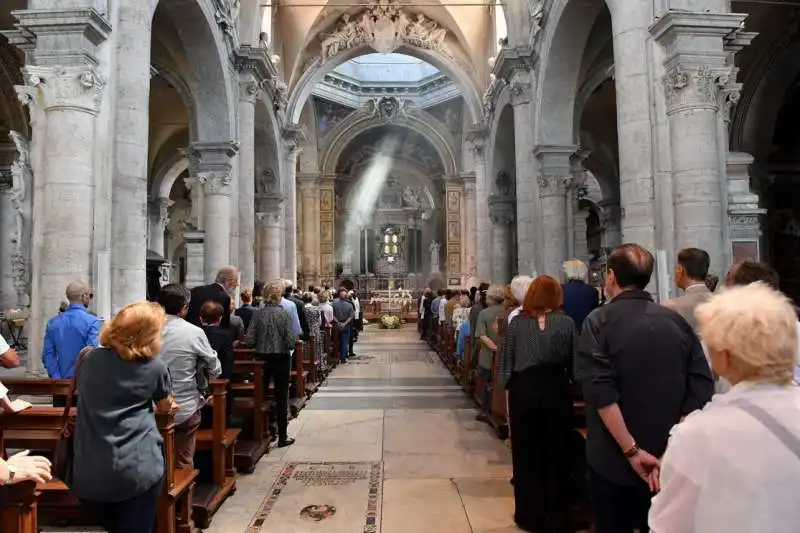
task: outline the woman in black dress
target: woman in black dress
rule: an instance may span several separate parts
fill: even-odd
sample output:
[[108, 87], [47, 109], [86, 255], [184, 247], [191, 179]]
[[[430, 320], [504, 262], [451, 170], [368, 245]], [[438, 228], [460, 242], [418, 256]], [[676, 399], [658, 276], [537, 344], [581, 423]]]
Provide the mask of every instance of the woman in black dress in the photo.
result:
[[515, 501], [515, 522], [522, 530], [540, 533], [559, 533], [571, 531], [568, 518], [570, 471], [569, 453], [573, 414], [570, 380], [573, 356], [577, 346], [577, 333], [573, 320], [560, 311], [563, 301], [563, 293], [560, 284], [552, 277], [544, 275], [536, 278], [527, 291], [520, 314], [512, 320], [506, 333], [499, 369], [499, 378], [506, 387], [512, 450]]

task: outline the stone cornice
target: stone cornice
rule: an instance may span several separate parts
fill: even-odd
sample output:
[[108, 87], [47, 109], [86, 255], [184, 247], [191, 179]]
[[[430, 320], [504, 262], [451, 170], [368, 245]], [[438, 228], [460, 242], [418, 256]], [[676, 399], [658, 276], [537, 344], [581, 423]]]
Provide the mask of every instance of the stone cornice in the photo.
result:
[[676, 34], [686, 33], [706, 36], [713, 35], [726, 36], [741, 29], [747, 14], [733, 13], [714, 13], [679, 11], [669, 11], [649, 27], [649, 31], [657, 41], [668, 41], [673, 39]]
[[513, 78], [515, 72], [520, 71], [528, 72], [533, 70], [536, 64], [537, 56], [531, 47], [527, 46], [507, 47], [502, 48], [495, 61], [492, 72], [496, 77], [509, 81]]
[[249, 45], [242, 45], [234, 54], [234, 63], [238, 72], [243, 73], [250, 72], [256, 77], [256, 81], [270, 81], [278, 77], [278, 72], [270, 57], [269, 52], [266, 47], [253, 47]]
[[573, 158], [579, 148], [577, 145], [536, 145], [533, 150], [533, 154], [539, 162], [539, 175], [545, 177], [568, 177], [572, 175], [573, 165]]

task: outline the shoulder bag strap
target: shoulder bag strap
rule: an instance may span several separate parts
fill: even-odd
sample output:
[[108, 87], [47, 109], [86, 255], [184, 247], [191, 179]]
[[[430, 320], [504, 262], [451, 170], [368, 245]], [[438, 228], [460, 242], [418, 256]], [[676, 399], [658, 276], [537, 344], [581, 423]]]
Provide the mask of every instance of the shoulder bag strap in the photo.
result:
[[787, 447], [792, 452], [800, 459], [800, 440], [772, 415], [762, 408], [748, 401], [739, 401], [734, 404], [746, 412], [758, 421]]
[[62, 416], [61, 421], [62, 435], [68, 428], [70, 410], [72, 406], [76, 388], [77, 377], [79, 369], [85, 355], [93, 350], [87, 348], [82, 349], [75, 364], [75, 372], [71, 381], [65, 407]]

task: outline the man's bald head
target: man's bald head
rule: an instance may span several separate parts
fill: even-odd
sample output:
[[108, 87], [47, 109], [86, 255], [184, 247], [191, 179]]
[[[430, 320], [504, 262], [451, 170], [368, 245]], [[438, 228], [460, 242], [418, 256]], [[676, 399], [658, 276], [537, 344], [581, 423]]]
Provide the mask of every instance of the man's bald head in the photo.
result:
[[74, 281], [69, 283], [66, 289], [65, 295], [70, 304], [88, 304], [83, 300], [90, 297], [90, 289], [86, 284], [80, 281]]
[[608, 257], [607, 266], [608, 270], [613, 272], [617, 286], [621, 289], [637, 289], [644, 290], [650, 281], [654, 266], [654, 258], [650, 252], [638, 244], [628, 243], [615, 248]]

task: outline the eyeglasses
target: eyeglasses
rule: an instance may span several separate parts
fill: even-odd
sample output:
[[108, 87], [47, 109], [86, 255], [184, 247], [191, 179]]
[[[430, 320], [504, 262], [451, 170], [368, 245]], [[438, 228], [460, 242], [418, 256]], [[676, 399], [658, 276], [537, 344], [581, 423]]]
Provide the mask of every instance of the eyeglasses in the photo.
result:
[[89, 297], [91, 299], [95, 298], [93, 293], [86, 293], [85, 295]]

